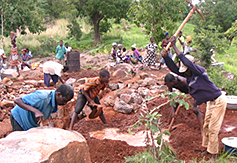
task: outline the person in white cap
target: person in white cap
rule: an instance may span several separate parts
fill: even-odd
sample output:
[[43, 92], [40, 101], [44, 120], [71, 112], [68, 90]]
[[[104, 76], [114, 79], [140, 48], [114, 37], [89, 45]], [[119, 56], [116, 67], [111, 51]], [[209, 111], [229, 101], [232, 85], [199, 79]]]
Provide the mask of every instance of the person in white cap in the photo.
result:
[[112, 43], [112, 48], [110, 54], [109, 59], [114, 59], [115, 61], [116, 57], [116, 51], [117, 43], [115, 42]]
[[218, 153], [219, 147], [218, 135], [223, 121], [227, 104], [225, 94], [223, 94], [219, 88], [215, 86], [215, 85], [209, 78], [205, 69], [205, 68], [195, 64], [193, 61], [194, 57], [187, 55], [179, 51], [175, 44], [175, 39], [174, 35], [171, 39], [172, 46], [178, 55], [178, 57], [181, 61], [181, 65], [182, 66], [178, 67], [171, 58], [167, 56], [167, 52], [165, 49], [162, 51], [162, 55], [167, 65], [170, 70], [178, 75], [185, 77], [187, 81], [189, 88], [189, 94], [193, 97], [195, 101], [195, 105], [200, 105], [204, 103], [207, 104], [204, 123], [203, 130], [203, 135], [202, 146], [207, 149], [202, 154], [209, 153], [212, 155], [210, 161], [213, 161]]
[[122, 44], [118, 44], [118, 49], [116, 53], [116, 63], [120, 63], [123, 62], [122, 59], [123, 55]]

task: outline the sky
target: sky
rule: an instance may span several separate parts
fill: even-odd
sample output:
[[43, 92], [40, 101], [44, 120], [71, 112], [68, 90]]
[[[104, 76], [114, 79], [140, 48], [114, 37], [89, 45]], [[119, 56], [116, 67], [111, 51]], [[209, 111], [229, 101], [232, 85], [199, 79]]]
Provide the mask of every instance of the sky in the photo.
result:
[[199, 0], [192, 0], [192, 4], [194, 4], [194, 5], [199, 3]]

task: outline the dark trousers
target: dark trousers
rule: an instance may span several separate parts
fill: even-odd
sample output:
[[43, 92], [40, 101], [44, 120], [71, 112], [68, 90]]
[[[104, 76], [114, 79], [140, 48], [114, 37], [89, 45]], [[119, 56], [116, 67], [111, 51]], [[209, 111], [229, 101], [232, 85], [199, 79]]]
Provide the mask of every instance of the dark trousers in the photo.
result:
[[58, 82], [58, 77], [59, 79], [58, 75], [52, 75], [44, 73], [44, 83], [48, 88], [50, 85], [50, 78], [52, 78], [53, 82], [56, 83]]
[[[78, 97], [77, 98], [75, 111], [77, 114], [81, 114], [80, 113], [83, 109], [87, 101], [86, 97], [79, 91]], [[100, 104], [99, 98], [97, 96], [94, 100], [94, 101], [96, 104]], [[93, 107], [90, 107], [92, 110], [97, 108], [95, 107], [97, 106]]]
[[25, 131], [23, 129], [14, 118], [11, 114], [10, 117], [10, 119], [12, 127], [13, 127], [13, 131]]

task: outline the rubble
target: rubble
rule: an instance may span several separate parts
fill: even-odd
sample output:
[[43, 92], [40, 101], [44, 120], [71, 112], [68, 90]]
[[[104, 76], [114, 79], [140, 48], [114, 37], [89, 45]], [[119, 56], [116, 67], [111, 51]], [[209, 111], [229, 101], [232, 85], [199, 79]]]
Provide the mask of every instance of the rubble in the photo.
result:
[[120, 101], [118, 97], [117, 99], [116, 97], [115, 102], [114, 110], [125, 114], [129, 114], [132, 113], [133, 109], [133, 107], [132, 106], [128, 104], [123, 101]]

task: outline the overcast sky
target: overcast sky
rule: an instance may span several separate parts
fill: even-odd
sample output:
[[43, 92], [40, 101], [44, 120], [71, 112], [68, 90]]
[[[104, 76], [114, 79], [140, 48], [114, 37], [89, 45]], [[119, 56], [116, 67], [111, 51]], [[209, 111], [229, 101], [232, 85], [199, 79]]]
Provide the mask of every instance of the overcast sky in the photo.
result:
[[199, 0], [192, 0], [192, 4], [194, 4], [194, 5], [199, 3]]

